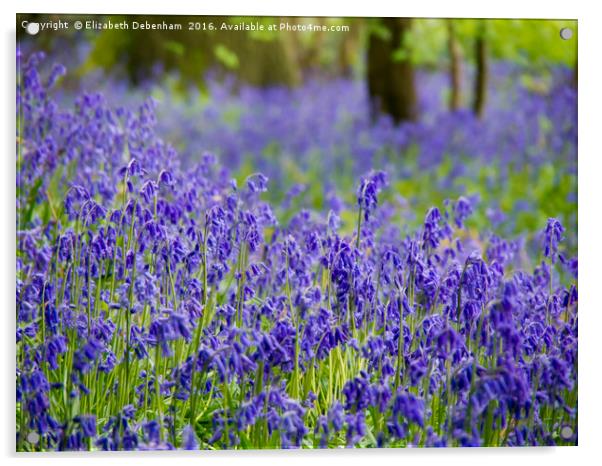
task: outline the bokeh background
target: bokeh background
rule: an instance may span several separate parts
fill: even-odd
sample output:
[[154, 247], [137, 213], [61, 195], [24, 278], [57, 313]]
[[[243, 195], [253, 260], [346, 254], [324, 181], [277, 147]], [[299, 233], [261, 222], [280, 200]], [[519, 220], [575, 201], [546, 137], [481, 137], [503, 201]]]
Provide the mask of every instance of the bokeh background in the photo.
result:
[[[385, 169], [390, 175], [391, 187], [384, 196], [397, 206], [398, 223], [413, 228], [431, 205], [442, 205], [445, 199], [465, 195], [480, 203], [472, 227], [494, 229], [500, 234], [530, 238], [546, 218], [556, 216], [568, 227], [568, 247], [576, 252], [577, 204], [577, 22], [568, 20], [385, 18], [267, 18], [238, 17], [20, 15], [17, 22], [54, 20], [168, 22], [183, 24], [183, 31], [116, 30], [46, 31], [31, 37], [18, 27], [18, 41], [23, 54], [44, 49], [49, 57], [44, 66], [60, 63], [69, 69], [55, 93], [67, 102], [81, 92], [101, 92], [110, 105], [140, 105], [150, 97], [155, 101], [159, 134], [177, 149], [182, 164], [197, 164], [205, 152], [215, 153], [240, 181], [258, 170], [270, 177], [269, 198], [282, 208], [281, 217], [286, 219], [289, 208], [334, 209], [352, 229], [356, 178], [371, 169]], [[221, 24], [241, 25], [287, 23], [291, 29], [307, 29], [310, 24], [328, 30], [220, 31]], [[559, 31], [569, 27], [573, 37], [564, 41]], [[206, 30], [187, 30], [190, 22], [205, 25]], [[207, 30], [210, 22], [218, 30]]]

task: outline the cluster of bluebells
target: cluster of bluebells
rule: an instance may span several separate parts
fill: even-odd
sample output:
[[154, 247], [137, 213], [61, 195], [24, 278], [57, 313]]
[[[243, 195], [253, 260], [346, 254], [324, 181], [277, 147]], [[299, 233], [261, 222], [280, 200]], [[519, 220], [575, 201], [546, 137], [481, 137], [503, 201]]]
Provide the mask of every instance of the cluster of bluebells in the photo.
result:
[[[384, 172], [370, 172], [357, 184], [357, 224], [346, 229], [336, 211], [298, 210], [285, 223], [278, 220], [278, 210], [262, 199], [271, 181], [259, 172], [237, 184], [212, 154], [203, 154], [194, 166], [181, 167], [176, 152], [155, 135], [153, 105], [147, 102], [135, 112], [111, 108], [100, 95], [82, 95], [71, 110], [59, 107], [50, 96], [57, 76], [45, 78], [38, 72], [39, 55], [22, 62], [22, 79], [17, 92], [19, 115], [17, 216], [17, 448], [24, 451], [169, 449], [539, 445], [577, 443], [577, 262], [563, 255], [565, 231], [558, 220], [550, 219], [543, 233], [543, 246], [534, 251], [518, 241], [464, 229], [472, 213], [482, 208], [469, 196], [429, 209], [420, 228], [409, 233], [394, 223], [394, 206], [382, 199], [388, 183]], [[570, 438], [559, 436], [565, 426], [572, 428]]]
[[[487, 199], [486, 213], [508, 235], [535, 231], [538, 210], [556, 216], [567, 228], [575, 230], [577, 225], [576, 175], [577, 171], [577, 94], [571, 68], [552, 65], [538, 87], [531, 86], [525, 76], [541, 76], [541, 70], [516, 63], [493, 61], [486, 108], [482, 118], [477, 118], [468, 107], [466, 99], [462, 108], [452, 112], [448, 110], [448, 71], [444, 69], [416, 69], [419, 120], [396, 126], [385, 114], [372, 121], [367, 85], [362, 79], [309, 77], [299, 86], [291, 89], [283, 87], [256, 88], [242, 83], [233, 76], [218, 79], [212, 72], [203, 78], [209, 98], [194, 86], [183, 100], [165, 76], [149, 75], [143, 85], [133, 88], [125, 86], [119, 73], [91, 73], [78, 80], [70, 80], [70, 90], [62, 91], [68, 102], [78, 89], [101, 89], [108, 101], [135, 107], [152, 90], [163, 99], [158, 109], [157, 134], [174, 143], [184, 165], [195, 166], [199, 154], [207, 149], [216, 154], [223, 165], [233, 168], [246, 167], [250, 158], [254, 168], [270, 178], [270, 195], [279, 200], [285, 195], [284, 205], [303, 192], [296, 204], [308, 203], [309, 180], [320, 178], [326, 201], [335, 212], [341, 202], [336, 193], [342, 177], [349, 186], [373, 168], [385, 170], [393, 181], [412, 184], [403, 194], [416, 208], [405, 211], [414, 228], [420, 213], [431, 205], [429, 194], [434, 190], [448, 198], [478, 191]], [[83, 40], [80, 53], [66, 57], [62, 49], [54, 48], [53, 55], [79, 66], [87, 57]], [[468, 63], [460, 87], [468, 89], [474, 76]], [[570, 234], [566, 239], [572, 249], [576, 248], [576, 239]], [[302, 182], [290, 188], [288, 181], [292, 178]], [[522, 188], [509, 197], [512, 186]], [[503, 216], [501, 208], [515, 214]], [[350, 208], [355, 206], [355, 199], [348, 200]], [[419, 186], [428, 186], [425, 194]], [[534, 191], [525, 186], [539, 186]], [[436, 169], [437, 177], [429, 176]]]
[[[572, 81], [572, 69], [560, 66], [549, 68], [548, 84], [534, 90], [523, 78], [533, 72], [527, 67], [507, 62], [493, 62], [487, 104], [483, 118], [477, 118], [467, 106], [453, 112], [448, 111], [446, 95], [449, 87], [447, 69], [417, 69], [417, 96], [420, 117], [418, 121], [396, 125], [383, 114], [375, 121], [371, 120], [368, 90], [364, 80], [344, 78], [324, 79], [310, 77], [301, 85], [292, 89], [281, 87], [258, 88], [246, 85], [231, 77], [218, 80], [210, 73], [205, 79], [209, 100], [196, 89], [190, 90], [190, 97], [184, 100], [160, 80], [150, 78], [141, 92], [129, 89], [112, 76], [87, 78], [85, 86], [103, 89], [111, 102], [138, 102], [149, 89], [156, 87], [164, 98], [158, 110], [157, 130], [161, 135], [174, 142], [185, 164], [195, 164], [199, 153], [211, 149], [227, 167], [245, 166], [248, 159], [252, 158], [254, 168], [270, 177], [270, 191], [282, 195], [289, 187], [287, 181], [302, 172], [310, 173], [302, 178], [304, 182], [319, 176], [328, 199], [335, 196], [338, 179], [343, 175], [348, 179], [357, 179], [374, 168], [384, 169], [393, 180], [422, 180], [433, 184], [432, 188], [450, 197], [465, 193], [462, 180], [482, 180], [481, 192], [489, 193], [496, 187], [505, 189], [518, 172], [529, 179], [520, 178], [524, 186], [542, 184], [542, 179], [551, 178], [550, 168], [567, 175], [568, 188], [554, 191], [570, 208], [553, 212], [566, 226], [574, 229], [576, 225], [577, 113], [577, 93]], [[547, 199], [529, 191], [500, 203], [496, 195], [489, 195], [491, 216], [501, 222], [500, 204], [512, 203], [513, 212], [534, 212]], [[510, 233], [521, 233], [521, 229], [511, 228], [520, 216], [512, 215], [504, 219]], [[471, 73], [469, 65], [463, 77], [462, 88], [470, 88]], [[437, 169], [437, 178], [416, 178]], [[420, 196], [406, 191], [411, 201], [421, 202]], [[527, 165], [531, 168], [527, 174], [515, 168]]]

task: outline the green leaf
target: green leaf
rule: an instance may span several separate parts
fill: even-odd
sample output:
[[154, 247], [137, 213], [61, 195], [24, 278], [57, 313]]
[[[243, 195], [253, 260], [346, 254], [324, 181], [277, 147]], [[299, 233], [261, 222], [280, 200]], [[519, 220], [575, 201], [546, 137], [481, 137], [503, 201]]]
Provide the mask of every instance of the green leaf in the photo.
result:
[[214, 53], [217, 59], [225, 66], [229, 69], [237, 69], [239, 65], [239, 60], [237, 55], [232, 51], [222, 44], [218, 44], [214, 49]]
[[163, 47], [168, 51], [180, 57], [184, 56], [185, 54], [185, 46], [181, 43], [176, 41], [168, 40], [163, 43]]

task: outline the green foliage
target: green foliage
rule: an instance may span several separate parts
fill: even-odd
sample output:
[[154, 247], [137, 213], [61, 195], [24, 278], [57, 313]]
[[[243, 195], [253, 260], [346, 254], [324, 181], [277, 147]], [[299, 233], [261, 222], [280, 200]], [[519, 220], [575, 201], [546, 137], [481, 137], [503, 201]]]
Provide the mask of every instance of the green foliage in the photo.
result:
[[412, 29], [408, 34], [408, 43], [411, 49], [411, 57], [413, 62], [418, 65], [422, 65], [432, 67], [438, 66], [447, 59], [447, 34], [445, 20], [437, 19], [417, 19], [413, 21]]
[[223, 44], [217, 44], [214, 49], [214, 53], [219, 62], [223, 64], [227, 69], [234, 70], [238, 68], [239, 64], [238, 55], [237, 57], [236, 53], [229, 49]]
[[[410, 39], [413, 61], [419, 65], [437, 67], [448, 60], [447, 42], [449, 38], [445, 22], [453, 20], [457, 37], [465, 57], [471, 60], [474, 41], [483, 28], [492, 58], [511, 61], [524, 65], [537, 66], [556, 64], [571, 66], [575, 64], [577, 49], [577, 20], [505, 19], [416, 19], [413, 23]], [[574, 32], [573, 38], [569, 40], [560, 39], [560, 29], [570, 27]]]
[[184, 56], [186, 51], [184, 44], [180, 42], [172, 40], [166, 40], [163, 45], [166, 50], [180, 57]]
[[[488, 29], [488, 38], [490, 42], [491, 52], [494, 57], [507, 60], [512, 60], [524, 65], [533, 64], [541, 65], [548, 64], [563, 64], [571, 67], [576, 60], [577, 30], [577, 22], [569, 20], [512, 20], [493, 20], [487, 21]], [[575, 34], [571, 40], [563, 40], [560, 36], [560, 30], [566, 27], [572, 28]]]

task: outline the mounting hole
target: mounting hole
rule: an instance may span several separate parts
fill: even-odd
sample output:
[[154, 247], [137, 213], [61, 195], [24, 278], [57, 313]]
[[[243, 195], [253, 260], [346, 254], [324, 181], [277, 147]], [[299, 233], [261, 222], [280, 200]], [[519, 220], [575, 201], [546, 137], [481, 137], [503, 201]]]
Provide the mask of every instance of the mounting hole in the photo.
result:
[[27, 24], [26, 28], [26, 32], [31, 35], [37, 35], [40, 29], [39, 23], [33, 22], [31, 22]]
[[40, 437], [38, 433], [34, 432], [30, 432], [27, 436], [27, 440], [30, 444], [34, 445], [38, 443]]
[[560, 37], [564, 40], [568, 40], [572, 38], [573, 36], [573, 30], [570, 28], [562, 28], [560, 31]]
[[569, 440], [571, 439], [573, 435], [573, 430], [571, 426], [566, 425], [561, 428], [560, 433], [560, 437], [564, 440]]

